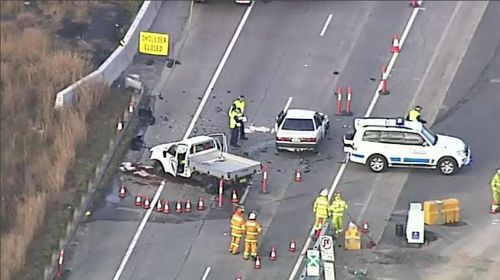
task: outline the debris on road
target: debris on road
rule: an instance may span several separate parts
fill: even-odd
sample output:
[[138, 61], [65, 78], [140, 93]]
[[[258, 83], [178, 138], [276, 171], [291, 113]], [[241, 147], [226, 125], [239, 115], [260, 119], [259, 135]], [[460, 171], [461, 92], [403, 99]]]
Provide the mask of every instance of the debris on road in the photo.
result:
[[122, 162], [119, 168], [122, 172], [128, 173], [142, 178], [159, 179], [160, 179], [160, 177], [152, 173], [153, 171], [153, 166], [134, 163], [132, 162]]

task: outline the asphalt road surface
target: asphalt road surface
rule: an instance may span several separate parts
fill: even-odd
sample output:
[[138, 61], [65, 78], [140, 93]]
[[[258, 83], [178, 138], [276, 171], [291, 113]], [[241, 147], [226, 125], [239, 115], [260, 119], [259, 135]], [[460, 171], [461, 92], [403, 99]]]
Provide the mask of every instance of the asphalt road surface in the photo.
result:
[[[365, 220], [369, 222], [370, 228], [369, 236], [379, 244], [375, 249], [358, 252], [338, 251], [337, 275], [343, 279], [350, 279], [354, 277], [348, 270], [366, 270], [369, 277], [397, 277], [404, 274], [406, 279], [494, 279], [499, 272], [500, 262], [499, 255], [500, 218], [487, 213], [492, 194], [488, 183], [495, 169], [500, 163], [500, 151], [498, 147], [497, 110], [500, 106], [500, 83], [500, 60], [498, 53], [500, 46], [500, 35], [495, 30], [499, 24], [500, 5], [494, 2], [486, 3], [428, 2], [424, 3], [426, 9], [415, 22], [415, 31], [409, 38], [410, 42], [404, 49], [393, 76], [393, 96], [379, 103], [373, 115], [401, 115], [412, 105], [418, 104], [424, 107], [424, 116], [432, 122], [432, 129], [438, 133], [456, 136], [465, 140], [471, 146], [474, 162], [454, 177], [443, 176], [432, 170], [392, 170], [386, 174], [370, 175], [363, 166], [349, 165], [342, 188], [350, 199], [349, 215], [360, 224]], [[395, 237], [395, 223], [405, 223], [410, 202], [418, 202], [446, 198], [457, 198], [461, 201], [462, 223], [457, 226], [427, 226], [425, 230], [438, 239], [420, 249], [408, 248], [403, 240]]]
[[[333, 124], [319, 154], [274, 153], [272, 134], [253, 132], [240, 150], [231, 150], [269, 164], [270, 195], [259, 194], [260, 179], [256, 177], [245, 201], [246, 208], [258, 210], [258, 219], [264, 228], [260, 248], [263, 269], [254, 271], [252, 263], [227, 253], [229, 222], [232, 206], [226, 203], [221, 210], [216, 207], [212, 198], [200, 188], [181, 180], [168, 178], [161, 197], [169, 201], [191, 199], [194, 203], [199, 196], [205, 196], [209, 209], [203, 212], [176, 214], [152, 213], [119, 279], [202, 279], [233, 279], [239, 274], [245, 279], [286, 279], [298, 256], [287, 252], [288, 241], [296, 239], [300, 250], [312, 224], [311, 203], [321, 188], [330, 186], [343, 155], [341, 151], [341, 137], [352, 123], [352, 117], [335, 117], [335, 87], [353, 86], [353, 111], [357, 117], [364, 115], [378, 82], [381, 66], [388, 62], [391, 36], [401, 31], [411, 12], [406, 2], [315, 2], [275, 1], [256, 3], [192, 133], [199, 134], [220, 131], [228, 132], [226, 111], [232, 99], [241, 94], [246, 96], [248, 121], [256, 126], [272, 127], [274, 118], [290, 96], [295, 97], [291, 107], [314, 109], [328, 113]], [[165, 70], [153, 92], [158, 95], [155, 110], [158, 123], [147, 130], [146, 141], [151, 145], [182, 139], [201, 98], [246, 8], [228, 3], [212, 2], [194, 6], [191, 29], [182, 36], [178, 23], [187, 12], [186, 6], [177, 7], [175, 17], [165, 4], [154, 24], [155, 31], [173, 33], [179, 40], [174, 49], [181, 63], [172, 70]], [[381, 98], [374, 111], [374, 115], [403, 115], [407, 110], [416, 92], [425, 114], [437, 114], [443, 101], [465, 107], [486, 102], [472, 98], [465, 105], [452, 98], [444, 99], [455, 72], [465, 52], [485, 5], [464, 3], [456, 10], [457, 3], [449, 2], [427, 3], [425, 11], [418, 18], [392, 75], [390, 85], [391, 95]], [[121, 176], [131, 194], [123, 201], [117, 201], [117, 188], [109, 195], [108, 204], [96, 212], [80, 231], [69, 266], [73, 279], [112, 279], [146, 211], [133, 207], [133, 194], [153, 196], [160, 182]], [[391, 211], [406, 210], [407, 200], [429, 198], [413, 195], [422, 193], [411, 187], [414, 177], [438, 180], [448, 192], [432, 194], [437, 196], [449, 194], [453, 186], [449, 178], [443, 178], [431, 171], [395, 170], [383, 175], [372, 175], [366, 168], [349, 164], [340, 187], [350, 205], [349, 214], [357, 220], [369, 219], [372, 233], [379, 240]], [[451, 117], [435, 126], [469, 141], [473, 150], [483, 138], [470, 130], [464, 135], [462, 123]], [[483, 99], [490, 100], [498, 84], [485, 80], [474, 86], [484, 94]], [[272, 245], [277, 247], [278, 261], [272, 262], [266, 260]], [[296, 168], [303, 169], [303, 182], [293, 183], [293, 173]], [[339, 265], [356, 257], [338, 250]], [[478, 121], [492, 117], [484, 110], [476, 117]], [[449, 84], [433, 89], [432, 85], [447, 79]], [[126, 160], [137, 160], [142, 156], [131, 152]], [[333, 18], [325, 30], [324, 23], [331, 13]], [[475, 165], [468, 172], [480, 167], [478, 152]], [[484, 157], [494, 161], [494, 154], [486, 152]], [[427, 183], [427, 195], [431, 195], [432, 184]], [[451, 89], [464, 87], [454, 82]], [[483, 47], [491, 54], [496, 48]], [[464, 118], [471, 117], [471, 107]], [[454, 27], [446, 27], [452, 19]], [[437, 56], [436, 51], [450, 57]], [[401, 200], [396, 202], [401, 188]], [[442, 36], [449, 36], [440, 44]], [[485, 105], [495, 108], [493, 102]], [[455, 123], [445, 123], [453, 119]]]

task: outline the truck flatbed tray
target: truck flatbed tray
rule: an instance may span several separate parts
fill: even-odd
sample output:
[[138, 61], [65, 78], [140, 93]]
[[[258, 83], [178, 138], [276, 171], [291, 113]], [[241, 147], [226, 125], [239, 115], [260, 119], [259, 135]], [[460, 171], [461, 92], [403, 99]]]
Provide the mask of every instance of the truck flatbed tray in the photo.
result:
[[190, 161], [193, 168], [200, 173], [204, 173], [219, 177], [222, 176], [227, 179], [231, 179], [235, 177], [242, 177], [254, 174], [261, 170], [261, 163], [250, 159], [226, 153], [221, 153], [217, 151], [191, 156]]

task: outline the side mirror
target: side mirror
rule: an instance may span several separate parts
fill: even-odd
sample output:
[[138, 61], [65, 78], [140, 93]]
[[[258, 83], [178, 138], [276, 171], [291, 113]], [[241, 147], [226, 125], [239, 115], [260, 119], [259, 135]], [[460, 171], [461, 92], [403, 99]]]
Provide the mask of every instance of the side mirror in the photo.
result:
[[422, 144], [422, 146], [426, 147], [430, 145], [428, 143], [424, 141]]

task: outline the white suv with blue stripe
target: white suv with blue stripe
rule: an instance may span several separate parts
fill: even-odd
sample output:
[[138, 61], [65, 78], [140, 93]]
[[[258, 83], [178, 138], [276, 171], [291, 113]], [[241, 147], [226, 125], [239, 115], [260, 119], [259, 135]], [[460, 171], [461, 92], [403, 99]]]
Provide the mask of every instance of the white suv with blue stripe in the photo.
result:
[[470, 148], [462, 139], [433, 133], [426, 126], [419, 122], [407, 121], [403, 118], [354, 118], [354, 133], [346, 134], [343, 139], [344, 148], [349, 160], [353, 162], [366, 165], [374, 172], [382, 172], [388, 167], [412, 167], [438, 169], [443, 175], [452, 175], [460, 168], [470, 164], [471, 160]]

